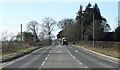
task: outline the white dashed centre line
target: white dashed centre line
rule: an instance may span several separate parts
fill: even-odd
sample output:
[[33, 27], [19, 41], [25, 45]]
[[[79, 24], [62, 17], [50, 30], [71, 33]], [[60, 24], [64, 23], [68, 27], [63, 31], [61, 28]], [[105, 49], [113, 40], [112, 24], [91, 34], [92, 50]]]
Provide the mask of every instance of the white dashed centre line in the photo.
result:
[[76, 49], [75, 52], [78, 52]]
[[61, 52], [60, 50], [59, 53]]
[[49, 58], [47, 57], [44, 59], [47, 60]]
[[43, 62], [41, 66], [43, 66], [50, 55], [51, 51], [53, 50], [51, 48], [51, 50]]
[[[82, 62], [81, 62], [72, 55], [69, 50], [65, 47], [66, 49], [72, 57], [76, 60], [77, 60], [78, 63], [82, 65], [83, 65]], [[89, 68], [88, 67], [84, 65], [85, 68]], [[78, 52], [76, 49], [75, 52]]]
[[42, 67], [45, 63], [45, 60], [42, 64]]
[[86, 65], [85, 68], [88, 68]]

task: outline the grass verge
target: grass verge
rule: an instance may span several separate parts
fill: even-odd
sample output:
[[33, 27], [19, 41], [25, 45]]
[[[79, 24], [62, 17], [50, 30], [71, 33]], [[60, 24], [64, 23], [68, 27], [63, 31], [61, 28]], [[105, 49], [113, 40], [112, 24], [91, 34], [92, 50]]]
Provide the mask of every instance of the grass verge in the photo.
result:
[[2, 62], [6, 62], [19, 57], [29, 53], [41, 47], [29, 47], [31, 48], [26, 48], [28, 49], [21, 50], [17, 52], [4, 55], [2, 55]]
[[118, 51], [108, 48], [101, 48], [95, 47], [93, 48], [92, 46], [84, 45], [76, 44], [76, 46], [78, 46], [83, 47], [96, 52], [109, 56], [116, 58], [119, 58], [120, 60], [120, 57], [118, 55]]

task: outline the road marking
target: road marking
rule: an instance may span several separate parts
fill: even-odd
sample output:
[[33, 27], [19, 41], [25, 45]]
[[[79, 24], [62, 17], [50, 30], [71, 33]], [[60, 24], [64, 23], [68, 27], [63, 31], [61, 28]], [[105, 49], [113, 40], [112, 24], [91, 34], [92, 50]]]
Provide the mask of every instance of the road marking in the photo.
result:
[[72, 54], [69, 55], [74, 56]]
[[62, 51], [57, 51], [57, 53], [60, 53]]
[[88, 68], [86, 65], [85, 68]]
[[72, 57], [75, 59], [75, 57], [73, 55]]
[[42, 64], [42, 67], [45, 63], [45, 60]]
[[51, 51], [53, 50], [51, 49], [49, 53], [41, 65], [42, 67], [44, 65], [50, 55]]
[[[30, 54], [24, 56], [20, 58], [15, 60], [16, 61], [7, 62], [6, 64], [2, 65], [2, 68], [12, 64], [16, 62], [25, 58], [31, 55], [31, 54], [36, 52], [44, 48], [46, 47], [44, 47], [42, 48], [41, 48], [37, 50], [36, 50]], [[1, 69], [1, 65], [0, 67]]]
[[[88, 50], [90, 52], [103, 56], [113, 59], [118, 61], [119, 59], [109, 56], [96, 52], [83, 47], [77, 46], [75, 46], [80, 48], [81, 48], [85, 50]], [[76, 45], [72, 45], [74, 46]]]
[[76, 49], [75, 52], [78, 52]]
[[72, 55], [69, 50], [65, 47], [68, 52], [73, 58], [73, 59], [77, 60], [78, 63], [82, 65], [86, 67], [84, 68], [89, 68], [83, 64], [81, 63], [83, 62], [81, 62], [76, 58], [74, 58], [76, 57]]
[[61, 52], [60, 50], [59, 53]]
[[78, 64], [83, 64], [78, 60], [76, 60], [80, 63]]
[[47, 57], [44, 59], [47, 60], [49, 58]]
[[[102, 54], [88, 49], [87, 48], [79, 47], [79, 48], [83, 49], [83, 51], [88, 52], [92, 52], [89, 54], [96, 55], [100, 55], [96, 57], [98, 57], [102, 59], [106, 60], [113, 63], [118, 64], [118, 62], [119, 60], [115, 58]], [[111, 58], [112, 59], [117, 60], [117, 62], [112, 61], [109, 59], [105, 59], [107, 58]], [[106, 58], [102, 58], [105, 57], [106, 57]], [[88, 51], [86, 51], [86, 50], [87, 50]]]

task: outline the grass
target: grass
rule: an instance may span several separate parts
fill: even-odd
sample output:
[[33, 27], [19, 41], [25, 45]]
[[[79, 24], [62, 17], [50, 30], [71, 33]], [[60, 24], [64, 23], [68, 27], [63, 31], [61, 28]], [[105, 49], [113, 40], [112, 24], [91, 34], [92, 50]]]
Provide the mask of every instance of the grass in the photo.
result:
[[75, 44], [78, 46], [83, 47], [96, 52], [109, 56], [116, 58], [120, 58], [118, 55], [118, 51], [108, 48], [102, 48], [94, 47], [94, 48], [91, 46], [85, 45]]
[[17, 52], [4, 55], [2, 55], [2, 61], [5, 60], [12, 58], [25, 53], [27, 52], [31, 52], [30, 51], [35, 49], [39, 47], [31, 47], [26, 49], [18, 51]]

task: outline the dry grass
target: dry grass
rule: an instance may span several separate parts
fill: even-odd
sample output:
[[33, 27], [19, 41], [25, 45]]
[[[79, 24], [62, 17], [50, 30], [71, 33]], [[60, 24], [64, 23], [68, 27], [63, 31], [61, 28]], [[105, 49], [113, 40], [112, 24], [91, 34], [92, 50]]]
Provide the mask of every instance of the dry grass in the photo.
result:
[[35, 49], [39, 47], [28, 46], [30, 45], [26, 44], [23, 43], [21, 47], [21, 45], [20, 42], [9, 42], [7, 43], [2, 43], [2, 56], [0, 58], [1, 59], [3, 60], [1, 61], [6, 60], [12, 58], [16, 56], [18, 56], [30, 51]]
[[16, 52], [3, 55], [2, 56], [2, 61], [4, 61], [4, 60], [12, 58], [20, 55], [30, 51], [35, 49], [39, 47], [29, 47], [31, 48], [24, 49]]
[[93, 48], [92, 46], [85, 45], [75, 44], [78, 46], [86, 48], [96, 52], [110, 56], [117, 58], [120, 58], [118, 55], [118, 51], [110, 48], [106, 48], [96, 47]]

